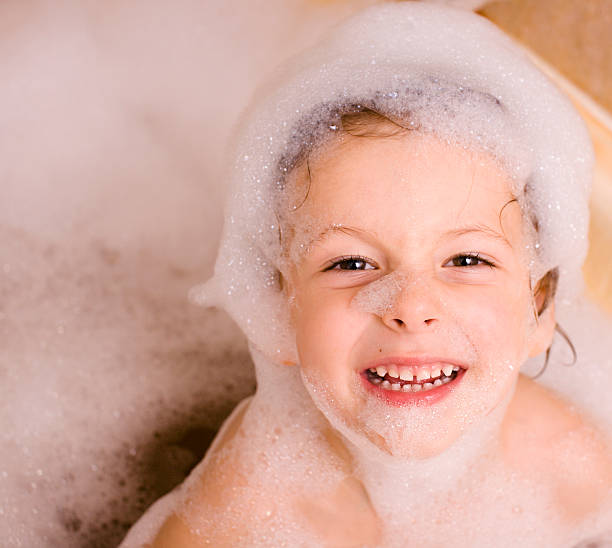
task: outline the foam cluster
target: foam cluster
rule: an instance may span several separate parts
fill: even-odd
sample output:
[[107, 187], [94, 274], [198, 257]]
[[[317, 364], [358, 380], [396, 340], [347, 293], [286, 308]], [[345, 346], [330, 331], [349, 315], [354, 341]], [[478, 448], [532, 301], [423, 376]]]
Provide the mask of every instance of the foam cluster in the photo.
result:
[[484, 19], [468, 12], [435, 5], [407, 2], [375, 6], [358, 14], [336, 28], [315, 47], [287, 63], [258, 95], [243, 119], [241, 130], [234, 143], [235, 162], [229, 175], [232, 189], [226, 212], [226, 222], [214, 277], [199, 298], [226, 308], [256, 346], [281, 356], [293, 344], [288, 322], [286, 302], [279, 285], [281, 250], [276, 196], [285, 190], [287, 175], [311, 152], [341, 131], [341, 114], [367, 108], [376, 110], [409, 129], [434, 134], [451, 143], [488, 152], [502, 165], [512, 179], [514, 192], [528, 221], [537, 228], [537, 238], [533, 243], [532, 278], [537, 279], [551, 268], [560, 268], [558, 296], [567, 300], [581, 289], [581, 267], [587, 249], [588, 199], [593, 158], [589, 137], [581, 119], [565, 97], [554, 86], [499, 29]]

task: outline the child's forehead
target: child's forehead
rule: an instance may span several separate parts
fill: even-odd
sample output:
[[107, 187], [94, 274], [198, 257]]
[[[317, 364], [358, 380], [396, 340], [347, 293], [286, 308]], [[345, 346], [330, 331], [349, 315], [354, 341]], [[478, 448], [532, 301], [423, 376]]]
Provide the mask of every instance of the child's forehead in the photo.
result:
[[378, 166], [378, 168], [391, 167], [399, 162], [415, 167], [422, 167], [431, 170], [442, 164], [470, 166], [478, 165], [494, 167], [507, 177], [500, 164], [489, 152], [439, 137], [435, 134], [416, 131], [409, 131], [400, 135], [386, 136], [354, 136], [345, 134], [324, 143], [309, 155], [309, 163], [312, 169], [314, 165], [320, 169], [346, 168], [353, 164]]
[[511, 179], [491, 154], [443, 141], [435, 136], [414, 132], [402, 136], [365, 138], [346, 136], [329, 143], [312, 154], [293, 174], [291, 198], [295, 209], [303, 209], [312, 215], [316, 211], [323, 212], [343, 207], [349, 211], [360, 208], [363, 200], [368, 200], [373, 214], [378, 210], [383, 213], [389, 209], [419, 207], [428, 207], [431, 215], [458, 200], [464, 200], [463, 207], [494, 208], [497, 214], [500, 205], [513, 198]]

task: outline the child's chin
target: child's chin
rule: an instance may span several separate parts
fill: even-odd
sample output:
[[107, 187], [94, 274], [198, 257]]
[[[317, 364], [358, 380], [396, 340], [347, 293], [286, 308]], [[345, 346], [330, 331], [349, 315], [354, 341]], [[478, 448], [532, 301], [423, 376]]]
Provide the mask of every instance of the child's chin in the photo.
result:
[[350, 442], [352, 449], [366, 458], [376, 460], [387, 460], [389, 464], [404, 460], [427, 460], [442, 454], [454, 444], [460, 436], [460, 432], [425, 432], [421, 429], [415, 431], [407, 427], [402, 430], [395, 428], [382, 428], [373, 429], [370, 425], [360, 424], [353, 421], [342, 420], [336, 413], [329, 414], [324, 412], [329, 422], [344, 438]]
[[447, 436], [441, 437], [429, 436], [424, 439], [419, 436], [398, 438], [392, 435], [386, 436], [377, 435], [373, 436], [368, 436], [370, 444], [376, 446], [378, 451], [395, 460], [427, 460], [442, 454], [451, 447], [456, 440], [456, 436], [449, 440]]

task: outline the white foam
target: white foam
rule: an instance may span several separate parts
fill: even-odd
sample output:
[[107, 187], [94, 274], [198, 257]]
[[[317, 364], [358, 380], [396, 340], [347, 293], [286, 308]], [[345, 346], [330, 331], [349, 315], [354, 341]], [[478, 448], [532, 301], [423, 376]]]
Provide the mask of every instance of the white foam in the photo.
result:
[[390, 274], [385, 276], [366, 286], [357, 293], [351, 304], [365, 312], [375, 314], [381, 317], [392, 309], [400, 294], [408, 287], [415, 284], [414, 280], [407, 279], [405, 274], [394, 271]]

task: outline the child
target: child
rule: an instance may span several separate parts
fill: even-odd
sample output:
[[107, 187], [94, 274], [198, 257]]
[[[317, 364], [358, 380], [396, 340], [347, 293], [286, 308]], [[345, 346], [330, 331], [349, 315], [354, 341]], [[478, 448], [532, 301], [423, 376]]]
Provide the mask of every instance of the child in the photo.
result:
[[258, 377], [257, 394], [234, 410], [205, 458], [182, 487], [152, 509], [149, 532], [140, 526], [124, 541], [126, 546], [142, 545], [149, 533], [149, 546], [497, 546], [604, 546], [612, 518], [612, 462], [607, 437], [565, 401], [518, 372], [527, 358], [547, 352], [555, 330], [555, 296], [568, 297], [576, 286], [585, 249], [587, 198], [592, 157], [585, 130], [567, 102], [492, 26], [476, 16], [451, 9], [404, 2], [371, 8], [336, 29], [327, 41], [292, 64], [247, 117], [236, 150], [233, 190], [215, 276], [205, 293], [227, 308], [248, 336]]

